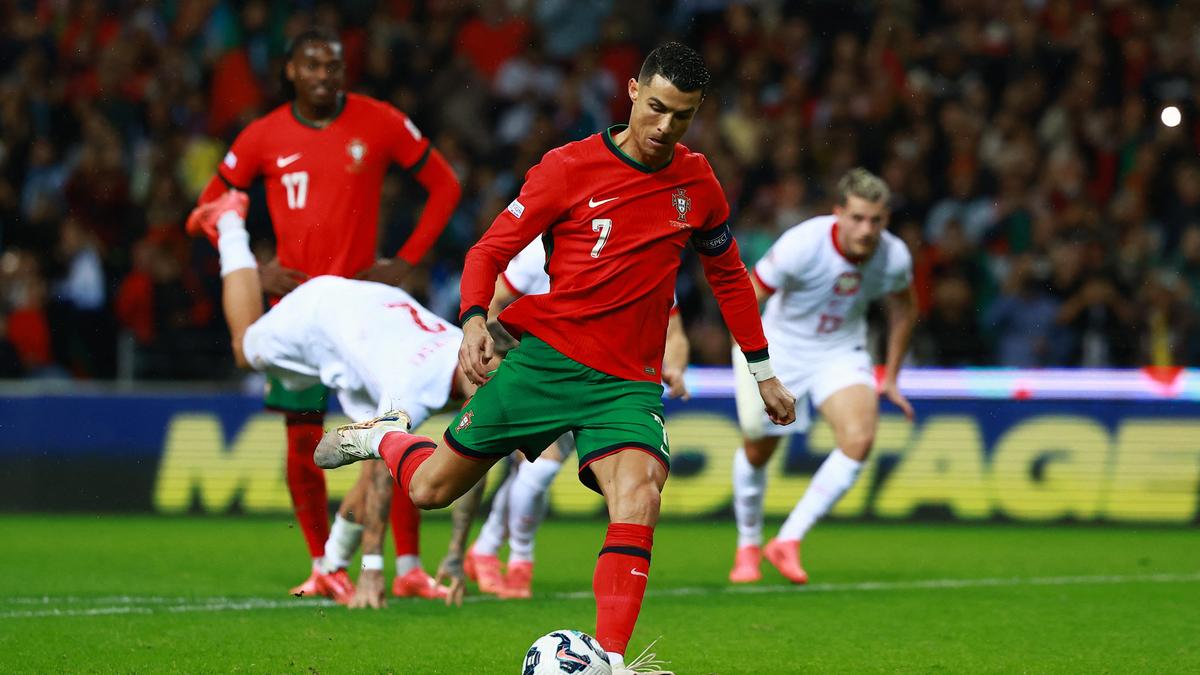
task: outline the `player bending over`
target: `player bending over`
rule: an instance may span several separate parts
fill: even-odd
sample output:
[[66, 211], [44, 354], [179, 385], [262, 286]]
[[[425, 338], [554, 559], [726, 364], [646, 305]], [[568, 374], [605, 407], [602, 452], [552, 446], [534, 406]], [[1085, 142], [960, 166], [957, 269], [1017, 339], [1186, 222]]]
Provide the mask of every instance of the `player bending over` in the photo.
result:
[[[627, 89], [633, 105], [630, 122], [548, 152], [527, 174], [520, 193], [467, 255], [461, 286], [463, 338], [459, 358], [464, 373], [480, 387], [438, 442], [408, 433], [407, 425], [384, 417], [370, 425], [341, 428], [323, 437], [314, 459], [327, 468], [379, 456], [421, 509], [445, 506], [478, 482], [495, 462], [517, 449], [532, 458], [568, 430], [575, 436], [580, 481], [606, 498], [610, 520], [592, 580], [597, 608], [596, 637], [611, 658], [614, 673], [631, 673], [623, 660], [647, 586], [653, 535], [670, 457], [663, 416], [661, 376], [666, 329], [682, 248], [690, 243], [697, 252], [726, 322], [743, 349], [771, 420], [782, 425], [795, 420], [794, 398], [772, 373], [753, 288], [727, 223], [728, 205], [706, 158], [678, 143], [702, 102], [709, 75], [698, 53], [677, 42], [655, 48]], [[501, 314], [500, 321], [520, 342], [494, 372], [491, 368], [494, 346], [485, 321], [497, 277], [514, 256], [540, 235], [546, 244], [550, 292], [519, 298]]]
[[[229, 188], [245, 190], [261, 179], [277, 245], [276, 257], [260, 269], [263, 289], [274, 299], [284, 296], [310, 277], [329, 275], [360, 278], [398, 285], [434, 244], [454, 211], [462, 190], [449, 163], [406, 115], [388, 103], [346, 91], [343, 46], [337, 34], [322, 28], [310, 28], [297, 35], [288, 48], [283, 84], [292, 99], [251, 123], [238, 135], [199, 199], [201, 206], [224, 195]], [[269, 377], [265, 405], [286, 415], [286, 478], [298, 523], [314, 563], [309, 578], [292, 593], [322, 592], [316, 585], [323, 545], [330, 533], [325, 476], [313, 463], [313, 451], [322, 434], [328, 391], [318, 383], [308, 390], [290, 390]], [[380, 197], [385, 174], [393, 164], [405, 169], [429, 195], [414, 229], [394, 258], [377, 259]], [[392, 521], [398, 556], [416, 558], [419, 538], [419, 512], [394, 499]]]
[[[465, 573], [478, 583], [481, 591], [507, 598], [530, 598], [534, 563], [534, 538], [548, 508], [547, 491], [561, 468], [566, 454], [574, 450], [574, 437], [566, 432], [532, 463], [522, 466], [517, 462], [493, 495], [490, 512], [479, 535], [465, 556]], [[495, 320], [501, 310], [519, 296], [547, 293], [551, 282], [545, 271], [545, 249], [541, 240], [534, 240], [513, 259], [497, 280], [494, 295], [489, 308], [489, 323]], [[671, 398], [688, 398], [683, 376], [688, 360], [689, 346], [676, 305], [673, 304], [667, 329], [662, 378]], [[506, 573], [498, 555], [499, 549], [507, 538], [510, 550]]]
[[[337, 392], [342, 408], [353, 420], [368, 420], [389, 409], [401, 407], [408, 411], [408, 419], [423, 420], [450, 400], [468, 397], [477, 389], [456, 363], [461, 331], [425, 309], [402, 289], [380, 283], [327, 276], [316, 277], [295, 288], [264, 314], [261, 283], [244, 224], [247, 197], [241, 191], [231, 190], [195, 209], [187, 222], [189, 234], [210, 236], [219, 251], [223, 289], [222, 300], [237, 366], [252, 368], [277, 378], [293, 390], [321, 383]], [[388, 514], [392, 482], [381, 463], [366, 464], [359, 482], [348, 496], [326, 546], [317, 591], [347, 603], [354, 591], [344, 570], [362, 527], [346, 517], [351, 509], [381, 524], [367, 529], [377, 535], [363, 542], [366, 588], [356, 604], [378, 605], [382, 595], [382, 521]], [[398, 560], [398, 574], [393, 590], [398, 594], [446, 598], [447, 590], [437, 587], [416, 560]], [[397, 491], [397, 500], [408, 500], [407, 492]], [[383, 491], [370, 489], [382, 482]]]
[[758, 300], [768, 299], [761, 319], [774, 349], [777, 373], [789, 390], [809, 399], [831, 425], [838, 446], [828, 455], [776, 537], [761, 549], [766, 466], [782, 436], [808, 429], [808, 406], [801, 401], [799, 425], [785, 429], [764, 423], [758, 391], [740, 375], [736, 381], [737, 410], [744, 437], [733, 464], [734, 507], [738, 531], [738, 547], [729, 580], [738, 584], [761, 579], [760, 564], [763, 554], [789, 580], [802, 585], [808, 578], [800, 563], [799, 546], [806, 532], [851, 488], [872, 446], [878, 419], [878, 402], [871, 360], [866, 350], [866, 312], [870, 302], [883, 297], [889, 325], [885, 373], [880, 391], [912, 419], [913, 409], [897, 387], [897, 379], [916, 320], [910, 255], [901, 240], [887, 232], [889, 191], [883, 180], [859, 167], [848, 172], [838, 183], [838, 202], [832, 215], [813, 218], [787, 230], [755, 267], [752, 275]]

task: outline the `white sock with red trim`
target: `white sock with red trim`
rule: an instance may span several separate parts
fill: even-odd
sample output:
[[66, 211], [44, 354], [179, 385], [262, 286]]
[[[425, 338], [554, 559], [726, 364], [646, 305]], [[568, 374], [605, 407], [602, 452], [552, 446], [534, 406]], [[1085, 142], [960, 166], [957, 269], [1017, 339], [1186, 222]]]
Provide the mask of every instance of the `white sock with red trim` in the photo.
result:
[[337, 514], [325, 544], [324, 556], [321, 560], [321, 572], [330, 573], [345, 568], [349, 565], [349, 559], [361, 541], [363, 528], [361, 524], [346, 520], [341, 514]]
[[508, 534], [508, 518], [511, 490], [515, 480], [515, 474], [510, 472], [495, 494], [493, 498], [489, 515], [471, 549], [473, 553], [481, 555], [496, 556]]
[[738, 531], [738, 547], [751, 546], [761, 546], [763, 535], [763, 507], [767, 479], [765, 467], [755, 467], [748, 461], [744, 449], [739, 447], [735, 453], [732, 472], [734, 513]]
[[509, 517], [508, 521], [510, 552], [510, 561], [532, 561], [535, 535], [548, 509], [547, 491], [562, 466], [562, 461], [540, 457], [535, 462], [521, 466], [513, 483], [509, 497]]
[[862, 463], [847, 456], [839, 449], [835, 448], [818, 469], [804, 495], [794, 508], [780, 530], [778, 538], [784, 540], [802, 540], [809, 529], [830, 510], [848, 489], [854, 484], [861, 469]]

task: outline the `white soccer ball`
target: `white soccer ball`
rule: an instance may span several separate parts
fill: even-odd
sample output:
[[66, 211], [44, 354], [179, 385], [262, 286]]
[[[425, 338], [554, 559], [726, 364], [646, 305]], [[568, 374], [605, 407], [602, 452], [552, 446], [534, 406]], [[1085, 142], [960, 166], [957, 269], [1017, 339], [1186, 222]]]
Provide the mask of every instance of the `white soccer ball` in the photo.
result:
[[581, 631], [564, 629], [551, 632], [535, 641], [526, 654], [523, 664], [522, 675], [611, 675], [612, 671], [607, 655], [596, 639]]

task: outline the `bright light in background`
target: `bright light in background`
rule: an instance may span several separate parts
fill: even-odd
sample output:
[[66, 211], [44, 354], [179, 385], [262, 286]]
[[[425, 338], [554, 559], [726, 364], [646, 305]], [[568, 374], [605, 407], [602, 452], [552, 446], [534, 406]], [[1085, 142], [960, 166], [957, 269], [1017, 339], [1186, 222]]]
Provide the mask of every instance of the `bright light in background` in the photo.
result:
[[1179, 125], [1182, 117], [1180, 109], [1174, 105], [1163, 108], [1161, 112], [1160, 117], [1163, 124], [1168, 127], [1175, 127]]

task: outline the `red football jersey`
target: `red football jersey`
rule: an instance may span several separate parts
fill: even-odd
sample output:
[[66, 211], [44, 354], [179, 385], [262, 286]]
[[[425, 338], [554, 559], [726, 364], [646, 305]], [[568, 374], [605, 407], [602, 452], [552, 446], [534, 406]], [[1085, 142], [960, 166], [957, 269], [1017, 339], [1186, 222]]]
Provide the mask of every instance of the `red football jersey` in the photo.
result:
[[488, 306], [497, 276], [509, 260], [539, 235], [543, 235], [551, 284], [549, 293], [520, 297], [501, 314], [500, 320], [515, 337], [530, 332], [573, 360], [621, 379], [659, 381], [667, 325], [681, 253], [690, 240], [699, 253], [727, 323], [752, 360], [766, 359], [766, 347], [753, 290], [727, 225], [728, 207], [720, 186], [704, 156], [678, 144], [671, 163], [654, 171], [626, 156], [611, 139], [615, 128], [551, 151], [529, 173], [519, 195], [467, 255], [462, 283], [462, 320]]
[[390, 105], [365, 96], [346, 93], [342, 109], [326, 127], [316, 127], [296, 115], [291, 104], [285, 104], [247, 126], [236, 139], [219, 167], [219, 176], [232, 187], [245, 190], [258, 175], [264, 177], [269, 211], [273, 221], [280, 264], [313, 276], [325, 274], [352, 276], [376, 262], [381, 185], [387, 168], [393, 161], [406, 169], [417, 169], [432, 147], [407, 116]]

